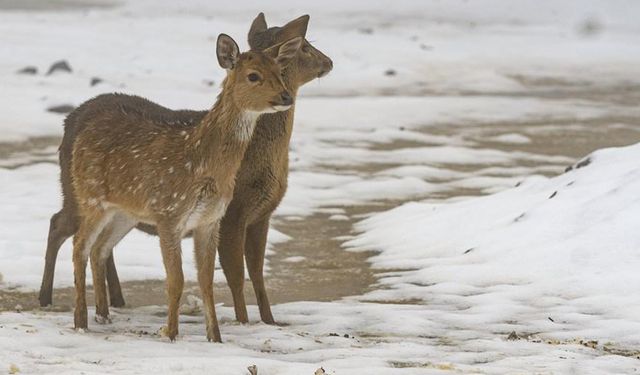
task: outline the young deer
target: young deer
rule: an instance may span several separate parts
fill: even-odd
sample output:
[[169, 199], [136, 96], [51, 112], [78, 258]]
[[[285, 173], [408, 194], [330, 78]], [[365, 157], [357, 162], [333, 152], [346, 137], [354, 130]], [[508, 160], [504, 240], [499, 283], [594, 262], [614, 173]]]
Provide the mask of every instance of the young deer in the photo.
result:
[[[233, 211], [228, 210], [221, 225], [219, 250], [222, 266], [232, 291], [237, 319], [242, 322], [248, 322], [248, 317], [243, 293], [244, 275], [243, 254], [247, 254], [247, 263], [258, 301], [262, 320], [268, 323], [273, 322], [262, 274], [267, 229], [270, 216], [278, 205], [286, 190], [288, 169], [288, 147], [293, 127], [293, 107], [288, 111], [260, 116], [252, 139], [240, 167], [231, 204]], [[206, 115], [206, 111], [171, 110], [142, 98], [120, 95], [103, 95], [90, 106], [79, 108], [67, 117], [60, 152], [61, 181], [63, 196], [63, 208], [51, 217], [44, 273], [40, 293], [40, 305], [45, 306], [51, 304], [54, 268], [58, 251], [63, 242], [77, 231], [78, 225], [77, 204], [74, 197], [70, 174], [71, 164], [71, 151], [77, 135], [83, 131], [85, 124], [93, 117], [119, 111], [120, 106], [125, 106], [159, 122], [170, 123], [179, 126], [195, 126]], [[304, 39], [301, 49], [283, 71], [284, 80], [294, 97], [300, 86], [331, 71], [333, 65], [330, 59]], [[274, 46], [294, 37], [305, 37], [309, 16], [302, 16], [281, 27], [267, 27], [264, 16], [261, 12], [253, 22], [248, 37], [252, 49], [263, 50]], [[112, 254], [107, 262], [107, 277], [111, 306], [123, 306], [124, 302]], [[151, 234], [157, 234], [154, 227], [142, 224], [137, 228]]]
[[87, 315], [85, 282], [87, 258], [90, 254], [96, 299], [96, 321], [109, 321], [105, 283], [106, 261], [112, 248], [139, 222], [157, 226], [166, 273], [169, 311], [165, 334], [173, 341], [178, 333], [178, 308], [183, 288], [181, 241], [186, 232], [193, 232], [198, 279], [205, 307], [207, 340], [221, 342], [213, 295], [213, 276], [219, 224], [233, 193], [235, 177], [260, 114], [288, 110], [294, 102], [281, 77], [281, 69], [294, 57], [302, 42], [301, 38], [292, 39], [263, 53], [255, 51], [240, 53], [237, 45], [229, 36], [222, 34], [217, 39], [217, 55], [219, 64], [228, 71], [221, 92], [215, 104], [197, 126], [175, 126], [151, 120], [122, 106], [120, 112], [98, 117], [89, 121], [74, 143], [71, 166], [72, 181], [80, 219], [79, 228], [74, 237], [73, 257], [76, 292], [75, 325], [76, 329], [87, 328]]

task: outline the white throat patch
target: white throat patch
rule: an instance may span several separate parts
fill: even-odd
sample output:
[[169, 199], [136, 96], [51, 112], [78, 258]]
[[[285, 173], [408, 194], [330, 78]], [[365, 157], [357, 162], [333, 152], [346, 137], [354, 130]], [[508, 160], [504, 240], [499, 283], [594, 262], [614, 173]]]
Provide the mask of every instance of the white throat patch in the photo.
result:
[[247, 142], [251, 139], [257, 120], [260, 115], [260, 112], [250, 111], [243, 111], [238, 118], [237, 122], [234, 128], [235, 137], [239, 140], [243, 142]]

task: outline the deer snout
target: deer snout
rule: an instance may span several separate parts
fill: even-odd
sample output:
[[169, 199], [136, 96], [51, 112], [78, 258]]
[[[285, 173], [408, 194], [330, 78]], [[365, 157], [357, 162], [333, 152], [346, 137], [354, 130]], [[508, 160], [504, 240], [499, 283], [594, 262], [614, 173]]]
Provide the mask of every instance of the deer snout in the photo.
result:
[[275, 112], [284, 111], [288, 110], [293, 104], [293, 99], [290, 93], [285, 90], [279, 94], [270, 102], [271, 106], [271, 112]]
[[293, 99], [288, 91], [284, 91], [280, 93], [280, 105], [289, 106], [293, 104]]
[[326, 59], [322, 64], [322, 70], [319, 72], [318, 77], [319, 78], [323, 77], [329, 73], [333, 68], [333, 63], [331, 59], [327, 58]]

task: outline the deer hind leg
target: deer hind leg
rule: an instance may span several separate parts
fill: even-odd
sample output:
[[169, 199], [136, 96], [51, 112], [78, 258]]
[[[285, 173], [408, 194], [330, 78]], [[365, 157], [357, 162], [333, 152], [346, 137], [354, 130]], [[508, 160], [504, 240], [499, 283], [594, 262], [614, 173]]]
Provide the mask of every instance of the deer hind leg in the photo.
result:
[[181, 234], [177, 229], [177, 225], [172, 225], [168, 223], [158, 224], [158, 231], [160, 238], [160, 242], [164, 264], [167, 276], [166, 287], [167, 285], [168, 310], [167, 325], [164, 332], [171, 341], [175, 341], [178, 331], [179, 304], [183, 289], [184, 283], [181, 254]]
[[267, 294], [264, 279], [263, 271], [268, 230], [269, 228], [269, 219], [267, 218], [253, 224], [248, 227], [247, 232], [247, 236], [245, 250], [245, 254], [248, 272], [252, 282], [258, 305], [262, 322], [269, 324], [275, 324]]
[[52, 304], [53, 283], [57, 256], [60, 248], [67, 239], [75, 234], [78, 228], [78, 220], [74, 212], [67, 208], [62, 209], [51, 217], [45, 259], [45, 264], [40, 291], [39, 296], [40, 307], [45, 307]]
[[216, 312], [213, 291], [213, 282], [215, 263], [215, 258], [218, 239], [219, 222], [203, 225], [195, 229], [193, 234], [195, 255], [198, 278], [205, 309], [206, 329], [208, 341], [222, 342]]
[[109, 292], [109, 297], [111, 307], [121, 307], [125, 306], [125, 301], [123, 296], [119, 279], [115, 265], [113, 253], [113, 248], [109, 252], [110, 254], [107, 260], [106, 271], [106, 275]]
[[87, 209], [83, 214], [80, 220], [80, 226], [74, 237], [73, 257], [75, 290], [76, 294], [75, 300], [74, 325], [76, 329], [87, 329], [86, 282], [86, 267], [90, 251], [104, 227], [110, 219], [110, 213], [105, 213], [102, 209]]
[[238, 220], [228, 212], [222, 220], [220, 231], [220, 240], [218, 248], [220, 262], [233, 298], [236, 320], [242, 323], [246, 323], [249, 321], [244, 293], [244, 262], [243, 258], [244, 254], [245, 236], [246, 225]]
[[107, 261], [111, 254], [113, 247], [135, 226], [136, 222], [122, 213], [117, 213], [104, 228], [92, 248], [91, 255], [91, 260], [96, 308], [96, 312], [95, 321], [101, 324], [110, 323], [107, 293], [105, 282], [105, 274]]

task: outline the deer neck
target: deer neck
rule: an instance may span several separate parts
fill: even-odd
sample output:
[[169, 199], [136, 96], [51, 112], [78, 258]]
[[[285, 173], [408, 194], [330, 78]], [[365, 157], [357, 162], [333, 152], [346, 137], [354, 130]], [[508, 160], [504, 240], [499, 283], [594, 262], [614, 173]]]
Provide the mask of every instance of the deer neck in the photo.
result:
[[186, 148], [193, 161], [193, 168], [196, 173], [214, 174], [218, 172], [235, 175], [251, 138], [260, 113], [239, 108], [231, 98], [231, 90], [225, 86], [211, 110], [205, 115], [192, 134], [188, 135]]

